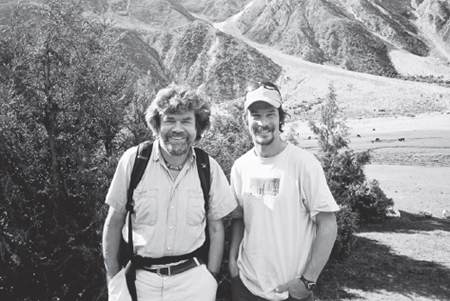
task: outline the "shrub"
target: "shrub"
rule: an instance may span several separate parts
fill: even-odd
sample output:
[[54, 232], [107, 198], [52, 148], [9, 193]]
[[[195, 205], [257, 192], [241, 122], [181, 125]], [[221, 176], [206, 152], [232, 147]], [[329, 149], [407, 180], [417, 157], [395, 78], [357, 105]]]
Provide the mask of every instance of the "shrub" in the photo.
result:
[[364, 166], [370, 162], [371, 156], [370, 151], [356, 152], [348, 147], [349, 141], [344, 138], [348, 135], [345, 119], [337, 103], [337, 99], [333, 86], [329, 86], [329, 93], [322, 106], [319, 124], [316, 124], [310, 117], [309, 124], [311, 129], [319, 138], [319, 150], [318, 157], [322, 164], [328, 184], [333, 195], [342, 210], [337, 214], [338, 222], [338, 237], [332, 255], [335, 259], [342, 258], [349, 254], [354, 244], [353, 232], [359, 224], [380, 221], [385, 217], [386, 208], [393, 203], [392, 199], [386, 197], [376, 180], [368, 181], [364, 173]]
[[339, 261], [343, 260], [348, 257], [356, 242], [356, 238], [353, 234], [357, 227], [358, 221], [358, 214], [354, 212], [351, 208], [347, 207], [341, 207], [339, 211], [336, 213], [338, 228], [338, 233], [336, 241], [332, 251], [331, 258], [335, 260]]
[[132, 81], [131, 67], [124, 60], [118, 39], [119, 33], [107, 24], [85, 20], [82, 16], [83, 10], [79, 3], [67, 3], [55, 0], [46, 0], [42, 6], [21, 2], [11, 19], [3, 28], [0, 39], [0, 204], [0, 300], [99, 300], [105, 293], [105, 280], [101, 255], [101, 231], [105, 214], [104, 197], [117, 160], [113, 141], [123, 128], [124, 110], [133, 94], [130, 88]]
[[360, 223], [380, 222], [385, 216], [387, 207], [393, 205], [392, 199], [386, 197], [385, 193], [381, 189], [377, 180], [368, 181], [366, 180], [361, 183], [353, 183], [348, 186], [347, 197], [342, 199], [342, 203], [350, 204], [353, 211], [358, 212]]

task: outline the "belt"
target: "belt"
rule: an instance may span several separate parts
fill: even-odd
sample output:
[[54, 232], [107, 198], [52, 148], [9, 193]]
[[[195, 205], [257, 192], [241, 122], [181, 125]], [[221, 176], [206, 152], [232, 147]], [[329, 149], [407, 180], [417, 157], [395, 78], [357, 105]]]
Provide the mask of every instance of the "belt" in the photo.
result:
[[177, 265], [165, 267], [157, 268], [148, 268], [144, 267], [142, 268], [146, 270], [157, 274], [160, 276], [171, 276], [182, 273], [192, 268], [199, 266], [205, 262], [199, 258], [193, 257], [182, 263]]

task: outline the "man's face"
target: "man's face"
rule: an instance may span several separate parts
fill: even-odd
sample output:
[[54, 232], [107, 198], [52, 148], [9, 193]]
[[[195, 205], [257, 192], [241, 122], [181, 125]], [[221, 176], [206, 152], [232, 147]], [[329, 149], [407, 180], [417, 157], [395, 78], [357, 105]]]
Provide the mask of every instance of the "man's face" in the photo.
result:
[[254, 143], [264, 146], [272, 144], [276, 138], [280, 137], [279, 125], [280, 121], [279, 114], [277, 109], [266, 102], [259, 101], [254, 103], [249, 107], [247, 112], [247, 116], [249, 131]]
[[188, 111], [181, 113], [165, 113], [161, 115], [161, 123], [159, 136], [161, 147], [168, 153], [173, 156], [180, 156], [186, 154], [193, 143], [196, 137], [195, 116], [193, 111]]

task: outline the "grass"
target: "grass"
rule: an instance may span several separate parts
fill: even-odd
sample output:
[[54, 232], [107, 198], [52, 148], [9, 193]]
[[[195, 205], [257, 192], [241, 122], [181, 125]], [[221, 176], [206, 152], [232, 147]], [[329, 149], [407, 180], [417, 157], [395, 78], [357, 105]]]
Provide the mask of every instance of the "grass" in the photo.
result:
[[[317, 300], [450, 300], [450, 239], [450, 221], [437, 218], [426, 218], [419, 215], [401, 211], [402, 218], [390, 218], [379, 224], [374, 224], [362, 227], [358, 230], [358, 239], [354, 252], [343, 262], [328, 264], [319, 280], [319, 287], [316, 294]], [[370, 237], [378, 233], [386, 237], [400, 235], [406, 235], [408, 239], [403, 238], [400, 242], [405, 247], [410, 249], [413, 245], [422, 246], [428, 244], [419, 233], [427, 234], [430, 244], [429, 253], [440, 254], [440, 258], [426, 259], [427, 255], [421, 249], [422, 259], [410, 255], [405, 255], [401, 247], [395, 248]], [[440, 237], [444, 245], [438, 245], [431, 243]], [[441, 249], [445, 251], [440, 253]]]

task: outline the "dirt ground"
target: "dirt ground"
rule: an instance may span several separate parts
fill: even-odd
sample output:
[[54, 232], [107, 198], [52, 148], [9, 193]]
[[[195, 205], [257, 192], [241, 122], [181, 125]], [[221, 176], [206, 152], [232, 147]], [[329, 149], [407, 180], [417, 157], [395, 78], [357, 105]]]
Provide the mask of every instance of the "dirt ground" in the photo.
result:
[[[365, 167], [366, 176], [370, 179], [376, 179], [387, 196], [393, 199], [395, 209], [399, 210], [402, 217], [388, 221], [394, 230], [390, 231], [382, 230], [383, 226], [361, 229], [358, 234], [362, 248], [368, 250], [359, 252], [374, 257], [372, 261], [361, 261], [366, 267], [357, 272], [365, 275], [355, 275], [355, 280], [348, 276], [342, 288], [345, 293], [339, 300], [450, 300], [448, 279], [438, 275], [450, 275], [450, 224], [442, 215], [443, 209], [450, 210], [450, 114], [436, 113], [405, 117], [394, 117], [348, 120], [350, 147], [356, 150], [372, 150], [373, 159], [371, 164]], [[297, 123], [296, 128], [300, 136], [300, 146], [315, 151], [317, 147], [317, 141], [305, 123]], [[369, 279], [373, 284], [367, 287], [367, 282], [362, 282], [361, 278]], [[358, 258], [353, 258], [351, 265], [358, 265]], [[423, 212], [431, 213], [432, 217], [424, 217]], [[422, 285], [430, 281], [437, 285]]]

